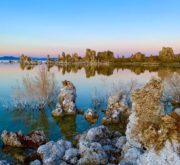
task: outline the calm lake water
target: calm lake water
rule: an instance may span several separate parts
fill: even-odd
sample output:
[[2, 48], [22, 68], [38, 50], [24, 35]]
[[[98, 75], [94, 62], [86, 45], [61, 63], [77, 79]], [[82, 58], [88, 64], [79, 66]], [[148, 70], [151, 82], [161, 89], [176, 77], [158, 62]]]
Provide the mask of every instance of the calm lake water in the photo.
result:
[[[51, 116], [51, 112], [53, 107], [49, 109], [44, 112], [31, 111], [25, 110], [27, 111], [8, 111], [4, 106], [5, 102], [11, 100], [12, 92], [12, 88], [17, 82], [17, 81], [21, 84], [22, 77], [28, 74], [32, 76], [36, 74], [38, 67], [36, 67], [30, 70], [20, 68], [19, 64], [0, 64], [0, 129], [1, 134], [3, 130], [12, 131], [17, 131], [21, 130], [23, 133], [27, 133], [33, 130], [44, 130], [49, 139], [56, 140], [62, 138], [66, 139], [71, 140], [73, 136], [95, 126], [100, 125], [103, 114], [104, 113], [100, 112], [100, 116], [96, 124], [90, 124], [84, 119], [82, 115], [78, 115], [75, 117], [66, 117], [62, 119], [56, 120]], [[63, 80], [68, 80], [72, 81], [76, 88], [77, 92], [77, 107], [85, 111], [92, 106], [92, 95], [97, 94], [100, 96], [105, 96], [110, 88], [120, 85], [126, 88], [132, 80], [137, 82], [137, 84], [142, 85], [149, 81], [153, 77], [160, 77], [163, 79], [168, 76], [174, 72], [180, 72], [180, 69], [172, 68], [152, 68], [132, 67], [128, 68], [114, 67], [107, 67], [109, 66], [95, 68], [91, 67], [69, 67], [59, 68], [56, 66], [50, 68], [50, 72], [53, 72], [60, 85]], [[17, 156], [11, 149], [2, 149], [2, 143], [0, 140], [0, 160], [5, 159], [12, 161], [13, 158]], [[118, 125], [119, 129], [123, 128], [123, 125]], [[102, 109], [106, 109], [106, 104], [104, 104]], [[22, 150], [17, 152], [21, 154]]]

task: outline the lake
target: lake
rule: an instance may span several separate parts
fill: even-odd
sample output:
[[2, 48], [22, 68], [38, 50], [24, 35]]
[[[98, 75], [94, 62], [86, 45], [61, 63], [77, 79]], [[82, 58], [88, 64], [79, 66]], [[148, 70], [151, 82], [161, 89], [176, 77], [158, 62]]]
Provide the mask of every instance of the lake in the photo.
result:
[[[7, 105], [11, 100], [13, 87], [18, 83], [22, 86], [22, 78], [28, 74], [28, 75], [32, 76], [36, 74], [39, 66], [36, 66], [32, 68], [23, 68], [18, 65], [20, 64], [0, 64], [0, 134], [3, 130], [12, 131], [18, 131], [20, 130], [24, 133], [28, 133], [34, 130], [44, 130], [47, 136], [51, 140], [56, 140], [62, 138], [72, 140], [75, 135], [84, 131], [90, 128], [101, 124], [101, 120], [104, 114], [101, 110], [98, 111], [100, 115], [99, 119], [95, 124], [91, 124], [86, 121], [82, 115], [78, 115], [75, 117], [65, 117], [61, 119], [55, 119], [51, 116], [51, 112], [55, 106], [45, 110], [44, 112], [34, 111], [29, 111], [28, 109], [24, 111], [12, 110], [7, 109]], [[93, 106], [92, 99], [94, 95], [98, 95], [100, 97], [105, 98], [110, 89], [118, 89], [118, 87], [127, 88], [129, 84], [133, 81], [137, 83], [137, 86], [141, 86], [149, 81], [153, 77], [159, 77], [164, 79], [175, 72], [180, 73], [180, 69], [176, 68], [143, 67], [133, 66], [129, 67], [113, 66], [106, 66], [66, 66], [60, 67], [54, 66], [49, 68], [49, 72], [53, 72], [60, 86], [63, 80], [69, 80], [75, 85], [77, 93], [77, 99], [76, 101], [78, 109], [85, 111]], [[14, 161], [14, 158], [18, 159], [17, 154], [21, 155], [23, 151], [19, 150], [14, 152], [12, 148], [3, 148], [1, 140], [0, 143], [0, 160], [5, 159], [10, 161]], [[125, 125], [119, 125], [111, 128], [114, 129], [124, 130]], [[104, 102], [101, 107], [101, 109], [106, 109], [106, 102]]]

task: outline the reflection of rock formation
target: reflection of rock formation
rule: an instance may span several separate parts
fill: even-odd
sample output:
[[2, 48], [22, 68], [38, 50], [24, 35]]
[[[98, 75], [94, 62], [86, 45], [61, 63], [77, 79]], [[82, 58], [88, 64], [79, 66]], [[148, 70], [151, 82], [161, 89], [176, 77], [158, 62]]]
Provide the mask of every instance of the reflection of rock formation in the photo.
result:
[[112, 75], [115, 68], [115, 66], [111, 65], [99, 65], [97, 69], [97, 73], [100, 74], [110, 76], [108, 75]]
[[173, 75], [174, 72], [176, 72], [180, 74], [180, 70], [178, 68], [174, 68], [162, 67], [164, 68], [159, 68], [158, 71], [158, 76], [163, 80]]
[[142, 73], [144, 73], [145, 69], [144, 67], [135, 67], [131, 70], [138, 75]]
[[[17, 148], [6, 146], [2, 148], [3, 152], [10, 155], [13, 159], [14, 157], [15, 165], [17, 162], [17, 164], [21, 163], [19, 164], [29, 164], [29, 162], [33, 160], [38, 158], [38, 156], [36, 150], [32, 149], [27, 149]], [[2, 165], [6, 165], [6, 164], [2, 164]], [[9, 164], [7, 164], [7, 165], [11, 165]]]
[[23, 123], [25, 127], [27, 127], [31, 130], [38, 130], [40, 129], [44, 131], [47, 136], [49, 132], [49, 123], [48, 118], [46, 112], [43, 111], [37, 112], [36, 111], [33, 115], [32, 112], [24, 111], [14, 111], [10, 114], [12, 114], [12, 118], [16, 124], [16, 120], [21, 121]]
[[55, 119], [59, 126], [61, 130], [62, 136], [66, 138], [64, 139], [71, 140], [72, 138], [76, 133], [76, 116], [67, 116], [58, 118]]
[[84, 67], [86, 75], [87, 78], [92, 77], [94, 77], [96, 73], [96, 66], [94, 65], [88, 65]]

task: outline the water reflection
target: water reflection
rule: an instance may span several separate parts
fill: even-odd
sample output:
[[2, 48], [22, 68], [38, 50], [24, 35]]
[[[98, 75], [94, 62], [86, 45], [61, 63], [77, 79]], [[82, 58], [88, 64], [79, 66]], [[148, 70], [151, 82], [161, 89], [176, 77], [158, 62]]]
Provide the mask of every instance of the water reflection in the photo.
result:
[[[101, 120], [104, 114], [101, 110], [106, 110], [106, 99], [105, 99], [107, 91], [111, 90], [110, 86], [111, 87], [115, 88], [115, 85], [125, 85], [122, 87], [127, 88], [130, 81], [134, 80], [143, 85], [148, 82], [151, 78], [153, 76], [162, 78], [164, 80], [170, 78], [175, 72], [180, 76], [180, 68], [170, 67], [146, 66], [135, 66], [105, 65], [80, 65], [61, 65], [57, 66], [49, 65], [48, 68], [49, 72], [54, 73], [58, 83], [60, 83], [66, 79], [71, 81], [75, 84], [77, 91], [77, 107], [85, 111], [89, 108], [93, 108], [99, 112], [100, 116], [98, 120], [94, 125], [90, 125], [82, 116], [71, 116], [57, 119], [53, 119], [51, 115], [51, 111], [54, 107], [46, 109], [43, 111], [31, 111], [25, 110], [21, 111], [19, 110], [10, 112], [5, 111], [5, 109], [0, 103], [0, 133], [5, 129], [9, 131], [15, 131], [22, 130], [23, 133], [28, 133], [33, 130], [43, 130], [50, 139], [56, 141], [62, 137], [66, 139], [71, 140], [73, 136], [84, 131], [85, 131], [91, 127], [97, 126], [101, 124]], [[1, 77], [0, 94], [1, 94], [0, 99], [2, 98], [8, 100], [12, 100], [10, 99], [12, 92], [12, 86], [16, 85], [16, 80], [21, 80], [27, 73], [31, 76], [36, 74], [38, 70], [37, 67], [30, 67], [29, 66], [30, 70], [28, 70], [23, 66], [20, 67], [19, 64], [12, 64], [6, 65], [0, 64], [0, 79]], [[126, 132], [125, 131], [127, 119], [123, 118], [120, 125], [110, 125], [109, 127], [113, 130], [118, 130], [122, 133]], [[0, 158], [3, 158], [3, 151], [7, 153], [14, 153], [7, 149], [0, 150]], [[20, 151], [17, 152], [22, 155], [24, 154]], [[22, 86], [22, 83], [19, 85]], [[12, 157], [13, 155], [9, 156]]]
[[13, 158], [14, 158], [15, 161], [13, 161], [14, 163], [19, 164], [27, 164], [31, 163], [29, 162], [38, 158], [38, 156], [35, 150], [31, 149], [25, 149], [12, 147], [6, 146], [4, 147], [2, 148], [4, 149], [2, 149], [4, 153]]
[[16, 124], [21, 123], [24, 127], [28, 128], [29, 131], [38, 130], [43, 130], [47, 136], [49, 134], [49, 130], [50, 126], [47, 114], [47, 112], [43, 111], [29, 111], [19, 110], [15, 110], [11, 112], [10, 113], [12, 117], [13, 123]]
[[[113, 75], [114, 71], [124, 70], [127, 69], [136, 74], [137, 75], [139, 75], [145, 72], [146, 71], [153, 72], [157, 72], [159, 77], [163, 79], [171, 74], [175, 72], [180, 73], [180, 69], [178, 67], [174, 67], [156, 66], [146, 66], [128, 65], [121, 65], [115, 64], [107, 65], [109, 64], [99, 65], [80, 64], [63, 65], [63, 64], [57, 66], [59, 72], [63, 75], [70, 73], [79, 73], [77, 72], [83, 69], [85, 70], [86, 78], [95, 77], [93, 76], [99, 75], [103, 75], [108, 76]], [[33, 66], [20, 66], [23, 71], [25, 68], [29, 70], [33, 69], [35, 67]], [[54, 66], [49, 64], [47, 66], [49, 72]]]
[[72, 140], [72, 137], [76, 135], [76, 116], [72, 115], [73, 116], [68, 116], [57, 118], [55, 118], [55, 120], [61, 131], [62, 137], [68, 140]]

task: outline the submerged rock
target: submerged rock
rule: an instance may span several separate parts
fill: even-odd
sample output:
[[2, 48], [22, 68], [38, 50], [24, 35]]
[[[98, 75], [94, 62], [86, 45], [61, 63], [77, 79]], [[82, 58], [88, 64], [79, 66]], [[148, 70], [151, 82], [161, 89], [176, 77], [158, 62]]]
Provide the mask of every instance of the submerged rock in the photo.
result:
[[85, 111], [84, 117], [88, 122], [93, 124], [94, 123], [97, 121], [98, 117], [98, 115], [96, 111], [92, 109], [88, 109], [86, 113]]
[[47, 139], [43, 131], [34, 131], [27, 135], [22, 135], [22, 133], [20, 132], [16, 133], [12, 132], [3, 131], [1, 135], [2, 140], [4, 145], [7, 146], [18, 147], [33, 148], [37, 148], [41, 145], [47, 142]]
[[74, 85], [69, 81], [65, 80], [64, 82], [63, 80], [63, 88], [62, 88], [58, 97], [58, 102], [55, 109], [52, 113], [52, 114], [54, 117], [58, 117], [64, 115], [73, 115], [77, 113], [76, 104], [75, 106], [76, 94], [76, 89]]
[[123, 115], [125, 114], [127, 115], [129, 111], [128, 107], [126, 103], [126, 96], [121, 94], [122, 93], [118, 93], [118, 94], [111, 96], [108, 98], [108, 102], [107, 111], [106, 109], [105, 115], [102, 120], [102, 124], [109, 124], [118, 123], [120, 122], [120, 118], [123, 113]]

